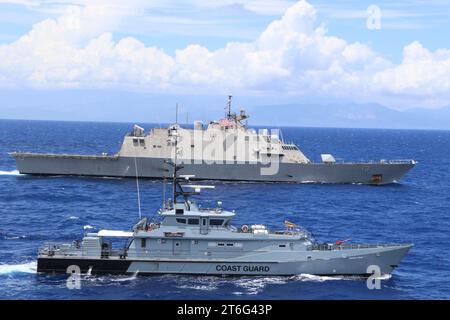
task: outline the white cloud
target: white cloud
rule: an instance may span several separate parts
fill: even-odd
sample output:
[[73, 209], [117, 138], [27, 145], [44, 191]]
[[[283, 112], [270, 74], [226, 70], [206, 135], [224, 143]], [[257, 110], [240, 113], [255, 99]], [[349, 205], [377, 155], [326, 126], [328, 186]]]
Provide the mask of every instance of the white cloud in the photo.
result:
[[403, 54], [403, 59], [401, 63], [376, 73], [373, 77], [373, 82], [379, 89], [390, 93], [399, 94], [406, 94], [418, 97], [431, 97], [445, 93], [450, 91], [450, 50], [442, 49], [432, 52], [425, 48], [417, 41], [416, 41], [404, 47]]
[[326, 28], [317, 25], [315, 8], [306, 2], [301, 1], [288, 8], [281, 18], [274, 21], [252, 42], [234, 42], [214, 51], [197, 44], [191, 44], [171, 55], [156, 47], [147, 47], [141, 41], [130, 37], [114, 41], [112, 32], [124, 16], [135, 14], [140, 2], [135, 0], [132, 11], [126, 10], [117, 1], [107, 5], [100, 3], [81, 6], [70, 6], [56, 19], [48, 19], [34, 25], [31, 31], [14, 42], [0, 47], [0, 86], [28, 86], [42, 88], [129, 88], [162, 92], [204, 93], [274, 94], [298, 97], [332, 97], [343, 98], [358, 102], [378, 102], [400, 107], [423, 105], [432, 107], [449, 104], [450, 80], [450, 50], [442, 49], [431, 53], [417, 41], [405, 47], [403, 61], [396, 66], [367, 45], [358, 42], [349, 43], [343, 39], [328, 35]]
[[208, 8], [213, 9], [239, 5], [244, 9], [251, 12], [262, 15], [266, 15], [270, 16], [283, 14], [287, 9], [295, 3], [295, 0], [217, 0], [213, 1], [195, 0], [191, 0], [189, 1], [195, 6], [199, 8]]

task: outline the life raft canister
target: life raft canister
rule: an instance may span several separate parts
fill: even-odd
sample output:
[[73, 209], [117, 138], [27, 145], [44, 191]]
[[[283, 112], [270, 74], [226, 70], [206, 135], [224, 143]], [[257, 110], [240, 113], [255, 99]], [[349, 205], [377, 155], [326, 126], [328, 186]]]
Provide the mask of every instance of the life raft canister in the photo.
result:
[[245, 233], [249, 231], [249, 229], [248, 225], [243, 225], [241, 228], [241, 230]]

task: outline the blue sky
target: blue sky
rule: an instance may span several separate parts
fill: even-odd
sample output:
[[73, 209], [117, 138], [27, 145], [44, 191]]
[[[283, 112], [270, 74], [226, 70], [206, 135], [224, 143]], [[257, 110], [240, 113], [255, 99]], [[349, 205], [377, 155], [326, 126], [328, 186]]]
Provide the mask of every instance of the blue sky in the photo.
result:
[[[166, 110], [172, 102], [196, 101], [195, 105], [220, 104], [226, 94], [232, 93], [245, 104], [295, 104], [299, 102], [317, 104], [380, 104], [396, 110], [419, 108], [433, 110], [450, 106], [450, 50], [448, 40], [450, 5], [445, 1], [291, 1], [285, 0], [149, 1], [135, 0], [125, 1], [77, 0], [68, 1], [0, 0], [0, 93], [3, 97], [0, 109], [0, 118], [56, 118], [84, 120], [77, 110], [97, 101], [109, 101], [110, 113], [106, 106], [90, 106], [101, 121], [102, 113], [108, 112], [108, 119], [119, 121], [127, 110], [127, 101], [157, 103], [165, 107], [157, 109], [164, 119]], [[368, 26], [368, 19], [378, 16], [373, 7], [379, 11], [380, 28]]]

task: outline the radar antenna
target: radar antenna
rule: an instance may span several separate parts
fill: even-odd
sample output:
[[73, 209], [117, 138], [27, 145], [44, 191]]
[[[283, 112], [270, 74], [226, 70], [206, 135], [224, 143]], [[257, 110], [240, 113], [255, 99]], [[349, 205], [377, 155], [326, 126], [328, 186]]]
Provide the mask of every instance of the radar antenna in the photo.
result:
[[232, 95], [228, 95], [228, 100], [226, 108], [225, 119], [232, 122], [233, 124], [238, 126], [247, 127], [247, 124], [242, 123], [242, 121], [247, 119], [250, 116], [246, 113], [245, 109], [241, 108], [239, 114], [234, 113], [231, 109], [232, 107]]

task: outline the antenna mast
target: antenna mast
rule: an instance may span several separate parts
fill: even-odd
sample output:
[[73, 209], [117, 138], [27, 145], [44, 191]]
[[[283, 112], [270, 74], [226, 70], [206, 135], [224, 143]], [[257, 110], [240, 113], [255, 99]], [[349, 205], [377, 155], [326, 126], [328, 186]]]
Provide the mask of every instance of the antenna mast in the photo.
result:
[[175, 149], [174, 162], [168, 161], [166, 162], [173, 166], [173, 191], [172, 189], [173, 195], [173, 200], [174, 208], [177, 201], [178, 196], [183, 196], [186, 207], [190, 210], [190, 206], [188, 200], [188, 196], [196, 194], [198, 193], [185, 192], [181, 186], [178, 181], [178, 170], [183, 169], [183, 166], [177, 164], [178, 142], [178, 129], [179, 129], [178, 125], [174, 125], [170, 130], [170, 135], [175, 137], [175, 146], [174, 144]]
[[232, 95], [228, 95], [227, 109], [226, 118], [229, 119], [231, 118], [231, 109], [232, 99]]
[[178, 144], [178, 129], [176, 126], [175, 131], [175, 144], [174, 148], [175, 152], [174, 158], [174, 162], [173, 181], [173, 201], [174, 205], [176, 203], [177, 193], [176, 189], [177, 187], [177, 162]]
[[140, 191], [139, 182], [138, 173], [137, 160], [135, 155], [134, 159], [135, 165], [136, 180], [137, 194], [138, 206], [139, 218], [142, 219], [141, 208]]

